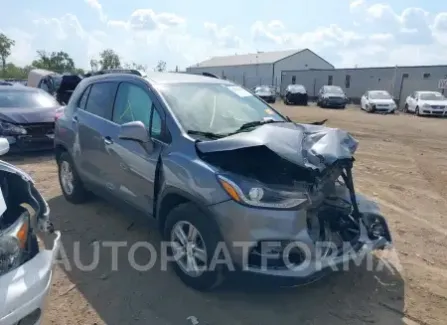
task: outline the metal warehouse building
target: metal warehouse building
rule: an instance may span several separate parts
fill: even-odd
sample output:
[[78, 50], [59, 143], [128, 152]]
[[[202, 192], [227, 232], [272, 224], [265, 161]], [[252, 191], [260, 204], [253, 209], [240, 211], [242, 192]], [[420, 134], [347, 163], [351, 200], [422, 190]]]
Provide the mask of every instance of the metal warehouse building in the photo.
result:
[[317, 96], [319, 89], [324, 85], [337, 85], [343, 88], [347, 96], [355, 102], [358, 102], [361, 96], [368, 90], [386, 90], [397, 99], [401, 108], [404, 104], [405, 98], [414, 91], [423, 90], [442, 91], [438, 89], [440, 80], [447, 78], [447, 65], [441, 66], [410, 66], [367, 68], [335, 69], [313, 70], [296, 69], [289, 71], [283, 71], [281, 81], [281, 94], [289, 84], [301, 84], [305, 86], [310, 97]]
[[185, 69], [190, 73], [200, 73], [207, 72], [226, 79], [231, 80], [244, 86], [250, 88], [260, 85], [271, 85], [278, 88], [281, 84], [281, 72], [289, 70], [324, 69], [334, 69], [334, 66], [307, 48], [302, 50], [292, 50], [272, 52], [262, 52], [229, 56], [215, 57]]

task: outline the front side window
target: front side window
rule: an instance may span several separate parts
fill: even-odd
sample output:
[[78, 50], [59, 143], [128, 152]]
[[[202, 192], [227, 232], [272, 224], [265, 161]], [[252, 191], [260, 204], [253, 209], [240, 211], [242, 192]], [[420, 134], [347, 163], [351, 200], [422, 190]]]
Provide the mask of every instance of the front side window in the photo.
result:
[[91, 113], [106, 119], [110, 119], [111, 117], [112, 108], [117, 88], [117, 84], [114, 82], [99, 82], [92, 85], [88, 97], [87, 102], [85, 106], [85, 110]]
[[47, 108], [56, 107], [60, 106], [54, 97], [45, 92], [41, 90], [29, 91], [23, 91], [15, 89], [11, 89], [3, 90], [3, 88], [0, 92], [0, 108]]
[[247, 122], [260, 121], [267, 119], [271, 119], [284, 122], [285, 118], [257, 97], [252, 94], [241, 87], [230, 84], [208, 83], [179, 83], [160, 85], [157, 87], [171, 109], [173, 113], [185, 130], [191, 130], [216, 133], [221, 134], [230, 133], [235, 131]]
[[112, 121], [120, 125], [126, 123], [136, 121], [141, 121], [148, 129], [149, 127], [151, 110], [152, 108], [152, 100], [147, 91], [140, 87], [129, 83], [123, 82], [119, 86], [115, 102], [113, 113]]

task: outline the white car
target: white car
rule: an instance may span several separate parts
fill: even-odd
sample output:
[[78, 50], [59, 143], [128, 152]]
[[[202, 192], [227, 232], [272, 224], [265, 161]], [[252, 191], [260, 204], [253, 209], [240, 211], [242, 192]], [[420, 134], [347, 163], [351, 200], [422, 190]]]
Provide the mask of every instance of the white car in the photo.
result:
[[387, 91], [381, 90], [370, 90], [365, 93], [361, 98], [361, 109], [367, 111], [367, 112], [394, 113], [397, 107], [395, 102], [391, 95]]
[[[12, 165], [0, 160], [0, 325], [13, 325], [22, 324], [37, 325], [41, 324], [43, 308], [51, 286], [52, 270], [57, 253], [60, 246], [60, 233], [55, 231], [49, 220], [49, 209], [48, 205], [36, 189], [33, 180], [24, 172]], [[9, 142], [4, 138], [0, 138], [0, 155], [6, 154], [9, 150]], [[39, 247], [36, 234], [41, 234], [43, 247]]]
[[447, 100], [441, 93], [433, 91], [416, 91], [407, 97], [404, 109], [405, 112], [409, 112], [414, 113], [419, 116], [421, 115], [447, 116]]

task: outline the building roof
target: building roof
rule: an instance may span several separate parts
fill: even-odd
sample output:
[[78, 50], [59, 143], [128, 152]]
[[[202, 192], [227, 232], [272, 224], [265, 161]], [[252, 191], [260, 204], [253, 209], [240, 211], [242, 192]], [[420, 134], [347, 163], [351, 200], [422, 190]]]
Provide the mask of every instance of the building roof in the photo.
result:
[[264, 52], [244, 54], [228, 56], [223, 56], [213, 57], [205, 61], [198, 63], [190, 68], [199, 67], [210, 67], [233, 66], [245, 65], [264, 64], [272, 64], [304, 50], [295, 49], [296, 50], [289, 50], [269, 52]]

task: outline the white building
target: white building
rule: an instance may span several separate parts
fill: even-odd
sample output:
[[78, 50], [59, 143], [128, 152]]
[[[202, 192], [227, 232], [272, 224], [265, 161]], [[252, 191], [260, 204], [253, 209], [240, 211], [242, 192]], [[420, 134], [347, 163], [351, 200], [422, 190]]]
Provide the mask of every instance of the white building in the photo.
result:
[[302, 50], [293, 50], [270, 52], [262, 52], [229, 56], [214, 57], [198, 64], [187, 68], [187, 72], [194, 73], [200, 73], [207, 72], [226, 79], [231, 80], [248, 88], [252, 88], [258, 85], [271, 85], [279, 88], [281, 84], [281, 76], [283, 71], [292, 70], [321, 69], [333, 69], [334, 66], [307, 48]]

